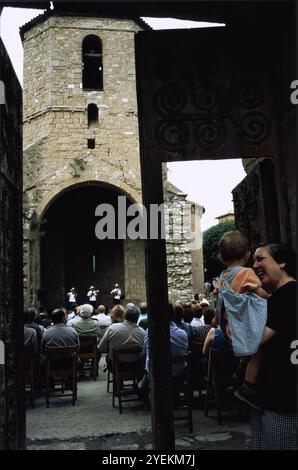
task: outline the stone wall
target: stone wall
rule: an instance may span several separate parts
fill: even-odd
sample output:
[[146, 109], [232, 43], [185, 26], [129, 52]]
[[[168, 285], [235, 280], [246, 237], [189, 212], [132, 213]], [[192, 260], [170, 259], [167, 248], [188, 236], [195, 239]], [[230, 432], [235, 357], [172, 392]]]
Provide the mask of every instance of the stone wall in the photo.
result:
[[125, 302], [129, 301], [137, 304], [147, 301], [145, 275], [145, 263], [144, 240], [130, 240], [128, 239], [124, 241], [124, 259], [125, 281]]
[[[32, 225], [38, 225], [43, 216], [43, 212], [51, 201], [60, 191], [80, 182], [102, 182], [120, 190], [134, 201], [141, 202], [141, 188], [136, 91], [135, 80], [134, 34], [141, 29], [134, 21], [96, 18], [85, 18], [51, 16], [24, 33], [24, 185], [25, 201], [24, 208], [25, 226], [24, 241], [25, 263], [25, 294], [27, 303], [36, 303], [36, 294], [40, 281], [37, 267], [39, 263], [39, 245], [32, 233]], [[82, 41], [88, 34], [94, 34], [101, 38], [103, 49], [103, 61], [104, 91], [82, 91]], [[98, 108], [99, 121], [88, 128], [87, 107], [89, 103], [95, 103]], [[87, 148], [87, 139], [95, 138], [95, 149]]]

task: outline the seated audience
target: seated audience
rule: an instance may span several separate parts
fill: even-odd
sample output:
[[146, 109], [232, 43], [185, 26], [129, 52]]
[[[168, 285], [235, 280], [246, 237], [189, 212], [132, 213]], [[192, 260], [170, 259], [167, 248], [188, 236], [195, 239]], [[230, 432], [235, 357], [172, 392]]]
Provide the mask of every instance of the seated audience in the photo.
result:
[[75, 324], [81, 321], [80, 310], [80, 306], [77, 306], [75, 309], [74, 313], [75, 315], [70, 319], [67, 318], [67, 326], [72, 327], [74, 327]]
[[79, 322], [75, 323], [74, 328], [78, 334], [79, 335], [96, 335], [99, 340], [100, 332], [100, 327], [97, 321], [97, 320], [90, 319], [93, 312], [93, 306], [90, 304], [85, 304], [80, 306], [80, 315], [81, 319]]
[[37, 335], [37, 343], [38, 351], [40, 350], [41, 342], [43, 335], [44, 328], [37, 324], [35, 321], [38, 315], [38, 314], [37, 310], [33, 307], [26, 309], [24, 313], [24, 323], [25, 327], [30, 328], [35, 330]]
[[[230, 353], [225, 355], [223, 358], [219, 357], [218, 366], [218, 370], [221, 375], [225, 375], [229, 376], [233, 374], [239, 365], [239, 358], [236, 358], [234, 355], [230, 345], [225, 336], [222, 332], [220, 328], [216, 327], [210, 329], [206, 337], [203, 348], [203, 355], [208, 356], [210, 347], [220, 350], [230, 350]], [[206, 367], [208, 362], [208, 357], [206, 359]]]
[[191, 340], [192, 336], [192, 327], [189, 323], [185, 323], [183, 320], [183, 316], [184, 310], [183, 306], [179, 303], [175, 302], [173, 305], [175, 316], [175, 317], [174, 321], [177, 326], [186, 332], [189, 341]]
[[66, 316], [66, 310], [63, 308], [56, 308], [52, 313], [52, 318], [53, 326], [45, 331], [43, 336], [41, 345], [43, 353], [47, 347], [55, 347], [72, 346], [79, 345], [79, 340], [78, 335], [75, 329], [71, 327], [69, 327], [65, 324]]
[[210, 308], [206, 308], [205, 310], [204, 308], [204, 323], [206, 324], [199, 326], [193, 326], [192, 329], [192, 340], [197, 342], [201, 342], [205, 341], [207, 335], [213, 324], [212, 322], [215, 321], [215, 312], [214, 310]]
[[190, 307], [184, 306], [183, 315], [183, 321], [188, 324], [192, 324], [191, 323], [194, 317], [193, 309]]
[[142, 301], [139, 305], [140, 312], [141, 312], [139, 317], [138, 324], [141, 327], [145, 330], [147, 330], [148, 326], [148, 318], [147, 307], [147, 303], [143, 302]]
[[[113, 348], [120, 348], [143, 347], [145, 333], [144, 329], [137, 325], [137, 323], [140, 313], [139, 308], [130, 302], [126, 307], [124, 315], [124, 321], [117, 322], [108, 327], [98, 346], [99, 353], [107, 353], [107, 365], [110, 371], [112, 370]], [[113, 313], [114, 308], [118, 308], [122, 306], [116, 305], [112, 310]]]
[[[186, 332], [179, 328], [177, 326], [174, 322], [175, 317], [175, 313], [173, 305], [169, 303], [168, 310], [170, 325], [170, 351], [171, 357], [175, 357], [188, 354], [188, 340]], [[148, 379], [149, 367], [150, 367], [149, 360], [149, 352], [148, 331], [146, 333], [144, 341], [143, 352], [146, 356], [145, 375], [139, 384], [139, 388], [144, 388]], [[178, 380], [183, 377], [185, 366], [184, 362], [177, 364], [173, 364], [171, 371], [173, 379]]]
[[24, 326], [24, 345], [26, 350], [31, 352], [36, 353], [38, 352], [37, 333], [33, 328], [31, 328]]
[[43, 327], [44, 329], [48, 328], [51, 324], [51, 319], [50, 319], [46, 310], [44, 306], [40, 306], [39, 308], [39, 312], [37, 317], [36, 322], [37, 323]]
[[124, 320], [124, 316], [125, 310], [123, 306], [119, 304], [116, 304], [112, 309], [110, 315], [112, 324], [115, 323], [123, 322]]
[[201, 306], [200, 305], [196, 305], [192, 310], [193, 310], [193, 315], [194, 317], [192, 321], [191, 322], [191, 326], [194, 327], [204, 326], [204, 321], [202, 317], [203, 315], [203, 310]]

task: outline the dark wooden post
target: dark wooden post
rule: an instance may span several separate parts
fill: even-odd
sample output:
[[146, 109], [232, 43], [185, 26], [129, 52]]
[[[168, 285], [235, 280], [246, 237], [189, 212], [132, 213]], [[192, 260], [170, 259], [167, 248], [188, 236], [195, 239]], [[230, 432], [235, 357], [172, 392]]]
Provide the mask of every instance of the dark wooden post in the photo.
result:
[[0, 266], [0, 347], [4, 345], [5, 354], [0, 363], [0, 447], [13, 450], [25, 448], [25, 412], [23, 366], [23, 351], [24, 347], [23, 328], [23, 277], [22, 254], [22, 126], [22, 90], [11, 64], [10, 59], [0, 38], [0, 78], [1, 82], [0, 121], [0, 219], [1, 241]]
[[[148, 145], [148, 140], [144, 134], [150, 123], [150, 116], [144, 114], [140, 110], [139, 117], [141, 126], [140, 143], [143, 203], [147, 211], [148, 221], [148, 238], [146, 242], [146, 275], [149, 321], [149, 334], [151, 398], [153, 449], [160, 450], [173, 450], [175, 446], [174, 417], [171, 397], [170, 364], [169, 320], [167, 307], [168, 303], [167, 273], [166, 264], [166, 246], [165, 241], [161, 236], [161, 227], [160, 227], [158, 239], [149, 239], [150, 228], [153, 221], [149, 219], [150, 205], [155, 204], [159, 205], [163, 203], [162, 171], [161, 162], [154, 158], [153, 148]], [[136, 54], [142, 54], [137, 37], [136, 44]], [[141, 93], [139, 93], [139, 105], [142, 109]], [[140, 81], [137, 86], [141, 86]]]

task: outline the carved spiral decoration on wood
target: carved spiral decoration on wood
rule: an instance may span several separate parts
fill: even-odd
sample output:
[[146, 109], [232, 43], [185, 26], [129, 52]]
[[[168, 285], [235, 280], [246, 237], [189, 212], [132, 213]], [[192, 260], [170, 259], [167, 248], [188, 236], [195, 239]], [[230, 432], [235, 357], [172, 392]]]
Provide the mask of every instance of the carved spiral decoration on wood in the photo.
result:
[[196, 141], [198, 145], [201, 149], [208, 150], [213, 150], [217, 149], [222, 145], [223, 145], [227, 137], [227, 130], [226, 126], [224, 122], [218, 119], [212, 118], [208, 119], [204, 119], [197, 121], [194, 125], [194, 129]]
[[248, 144], [258, 144], [263, 142], [268, 136], [270, 132], [270, 125], [265, 115], [259, 112], [250, 112], [245, 114], [241, 121], [240, 126], [238, 133], [239, 138], [244, 142]]
[[264, 92], [262, 88], [259, 84], [255, 83], [245, 83], [238, 87], [237, 97], [239, 104], [243, 107], [248, 109], [252, 109], [260, 106], [264, 99]]
[[173, 84], [159, 90], [156, 95], [155, 99], [155, 103], [158, 112], [169, 114], [181, 112], [185, 106], [187, 101], [185, 91], [177, 85]]
[[160, 146], [165, 150], [174, 152], [183, 149], [187, 144], [189, 137], [189, 133], [186, 124], [182, 122], [176, 121], [163, 121], [157, 126], [156, 133], [156, 139]]
[[194, 97], [194, 103], [195, 105], [200, 111], [207, 112], [213, 111], [218, 108], [220, 103], [219, 99], [218, 92], [215, 88], [207, 87], [200, 87], [195, 90]]

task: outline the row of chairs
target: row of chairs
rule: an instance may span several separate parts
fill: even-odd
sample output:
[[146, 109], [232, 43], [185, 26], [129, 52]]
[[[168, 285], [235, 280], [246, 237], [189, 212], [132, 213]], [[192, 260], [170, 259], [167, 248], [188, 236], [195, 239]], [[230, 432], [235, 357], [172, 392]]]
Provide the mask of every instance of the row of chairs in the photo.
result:
[[[55, 379], [60, 377], [60, 389], [55, 389], [55, 393], [60, 391], [62, 396], [70, 396], [65, 393], [66, 388], [71, 389], [72, 403], [74, 407], [77, 397], [77, 366], [78, 358], [84, 372], [88, 372], [93, 375], [94, 382], [98, 377], [97, 343], [97, 335], [79, 335], [80, 345], [80, 349], [78, 346], [54, 347], [47, 347], [44, 353], [45, 359], [44, 369], [45, 373], [45, 388], [46, 406], [49, 407], [50, 390]], [[41, 379], [38, 375], [40, 366], [39, 361], [39, 356], [25, 348], [25, 385], [30, 393], [30, 402], [33, 409], [35, 405], [36, 381]], [[55, 364], [57, 357], [71, 357], [72, 359], [66, 367], [57, 367]], [[72, 377], [72, 387], [70, 387], [66, 377]]]
[[[171, 363], [175, 364], [184, 362], [186, 366], [185, 369], [184, 380], [180, 382], [172, 381], [172, 386], [174, 401], [174, 410], [177, 411], [182, 409], [186, 410], [186, 416], [179, 413], [175, 419], [187, 419], [190, 432], [193, 430], [192, 413], [193, 394], [194, 390], [198, 390], [199, 394], [199, 400], [202, 396], [202, 378], [194, 382], [194, 373], [199, 360], [203, 357], [202, 353], [203, 343], [192, 343], [190, 353], [186, 355], [177, 357], [171, 359]], [[115, 349], [113, 352], [113, 362], [112, 379], [109, 371], [107, 381], [107, 392], [111, 383], [113, 384], [112, 401], [113, 406], [115, 406], [115, 399], [118, 398], [119, 413], [122, 413], [122, 404], [126, 401], [136, 400], [137, 398], [126, 397], [128, 386], [133, 394], [138, 395], [137, 383], [143, 375], [144, 371], [144, 366], [142, 361], [136, 361], [135, 367], [128, 370], [123, 370], [121, 358], [124, 356], [140, 354], [139, 348], [131, 348], [129, 349]], [[231, 354], [230, 350], [221, 350], [210, 348], [209, 353], [208, 368], [205, 401], [205, 415], [208, 416], [210, 405], [215, 402], [217, 413], [217, 418], [218, 424], [222, 424], [222, 415], [221, 417], [223, 391], [228, 387], [236, 387], [240, 385], [239, 380], [232, 375], [222, 375], [218, 366], [220, 362], [229, 360]], [[131, 383], [126, 385], [127, 381]]]
[[[60, 377], [60, 389], [55, 388], [55, 395], [58, 391], [63, 396], [72, 396], [72, 405], [74, 406], [77, 399], [77, 358], [80, 357], [84, 360], [91, 359], [91, 368], [95, 380], [98, 373], [97, 369], [96, 348], [92, 355], [84, 349], [79, 352], [77, 346], [58, 348], [47, 348], [46, 353], [45, 376], [45, 386], [46, 406], [49, 407], [51, 387], [55, 378]], [[113, 361], [112, 380], [110, 371], [108, 372], [107, 389], [109, 393], [109, 385], [113, 383], [112, 400], [113, 408], [117, 399], [120, 414], [123, 410], [123, 403], [140, 398], [132, 398], [131, 394], [126, 394], [129, 389], [136, 395], [138, 391], [137, 384], [144, 372], [144, 364], [142, 360], [132, 361], [133, 366], [128, 369], [123, 368], [123, 357], [128, 360], [129, 355], [139, 356], [141, 351], [137, 348], [113, 350]], [[193, 384], [193, 368], [202, 355], [203, 343], [192, 343], [190, 354], [172, 358], [172, 365], [183, 362], [186, 364], [184, 380], [180, 382], [173, 381], [172, 385], [175, 409], [180, 411], [176, 419], [187, 419], [190, 432], [193, 430], [192, 413], [193, 391], [197, 388]], [[240, 382], [232, 376], [224, 377], [218, 373], [217, 362], [226, 354], [231, 354], [227, 351], [221, 351], [211, 348], [209, 354], [208, 371], [205, 401], [205, 415], [208, 415], [210, 404], [215, 401], [217, 412], [218, 424], [222, 424], [221, 411], [222, 400], [221, 402], [222, 389], [231, 386], [236, 387]], [[31, 404], [34, 408], [35, 386], [34, 363], [34, 355], [26, 354], [26, 375], [29, 380]], [[55, 358], [65, 355], [73, 357], [68, 366], [63, 368], [55, 366]], [[199, 397], [203, 394], [200, 381], [197, 385]], [[186, 415], [181, 415], [180, 410], [186, 410]], [[67, 394], [66, 389], [72, 392]], [[91, 347], [96, 346], [96, 341]], [[70, 385], [69, 376], [72, 381]]]

